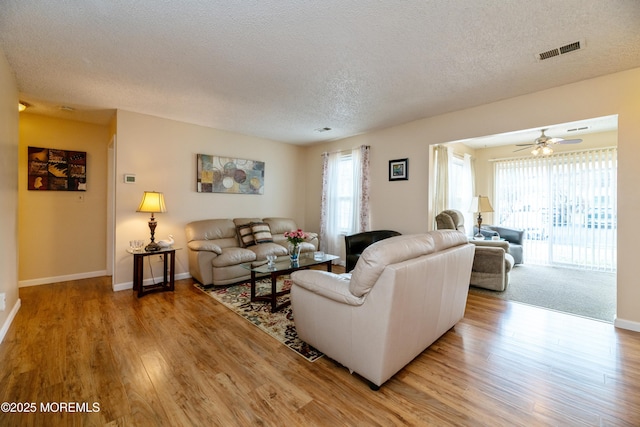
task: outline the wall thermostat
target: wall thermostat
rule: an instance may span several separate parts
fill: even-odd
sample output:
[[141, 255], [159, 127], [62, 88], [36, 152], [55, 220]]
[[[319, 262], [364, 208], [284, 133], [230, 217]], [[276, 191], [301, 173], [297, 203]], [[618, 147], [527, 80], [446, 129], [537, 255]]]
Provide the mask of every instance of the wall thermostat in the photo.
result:
[[136, 179], [136, 176], [133, 174], [124, 174], [124, 183], [126, 183], [130, 184], [135, 183]]

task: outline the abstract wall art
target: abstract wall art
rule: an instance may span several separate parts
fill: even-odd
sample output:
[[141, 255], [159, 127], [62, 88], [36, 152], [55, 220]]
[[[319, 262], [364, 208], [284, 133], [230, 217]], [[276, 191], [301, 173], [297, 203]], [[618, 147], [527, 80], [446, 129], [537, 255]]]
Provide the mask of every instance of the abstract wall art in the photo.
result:
[[87, 187], [87, 170], [86, 168], [87, 156], [86, 152], [62, 150], [57, 149], [33, 147], [28, 146], [28, 190], [79, 191], [86, 191]]
[[264, 181], [265, 163], [261, 161], [239, 159], [202, 154], [197, 154], [197, 192], [208, 193], [253, 194], [263, 194], [264, 190]]

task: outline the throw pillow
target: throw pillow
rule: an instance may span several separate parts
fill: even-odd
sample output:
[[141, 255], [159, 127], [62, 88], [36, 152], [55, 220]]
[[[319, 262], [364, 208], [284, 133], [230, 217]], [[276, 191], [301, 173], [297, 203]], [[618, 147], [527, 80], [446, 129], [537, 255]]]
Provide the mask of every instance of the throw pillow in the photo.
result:
[[255, 242], [251, 224], [246, 224], [242, 225], [239, 225], [236, 227], [241, 246], [244, 248], [255, 244]]
[[253, 233], [253, 237], [256, 244], [271, 242], [273, 242], [273, 238], [268, 224], [263, 222], [255, 222], [251, 224], [251, 228]]

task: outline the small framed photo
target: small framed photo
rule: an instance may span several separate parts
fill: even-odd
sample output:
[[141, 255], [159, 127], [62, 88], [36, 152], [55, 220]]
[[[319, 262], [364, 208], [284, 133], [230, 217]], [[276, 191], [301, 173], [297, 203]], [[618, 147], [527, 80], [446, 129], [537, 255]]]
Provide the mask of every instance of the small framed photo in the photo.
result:
[[389, 160], [389, 181], [404, 180], [408, 180], [408, 159], [407, 158], [403, 159]]

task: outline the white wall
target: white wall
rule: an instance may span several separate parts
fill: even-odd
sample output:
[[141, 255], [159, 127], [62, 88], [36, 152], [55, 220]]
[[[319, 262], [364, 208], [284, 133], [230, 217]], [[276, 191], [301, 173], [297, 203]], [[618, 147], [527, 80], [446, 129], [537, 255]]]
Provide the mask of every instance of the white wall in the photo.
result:
[[[305, 194], [304, 190], [305, 170], [301, 147], [263, 139], [125, 111], [117, 111], [116, 169], [116, 221], [114, 289], [131, 287], [133, 268], [132, 256], [126, 253], [129, 240], [138, 239], [149, 240], [148, 214], [135, 212], [145, 190], [163, 192], [168, 213], [157, 214], [156, 240], [166, 239], [169, 234], [173, 235], [176, 242], [175, 247], [184, 248], [176, 252], [176, 272], [179, 278], [189, 272], [184, 227], [189, 222], [202, 219], [221, 218], [282, 216], [294, 218], [299, 226], [311, 231], [318, 230], [306, 227], [304, 222]], [[196, 193], [196, 154], [204, 154], [263, 161], [265, 162], [265, 180], [264, 195], [255, 195], [210, 193]], [[136, 184], [123, 184], [123, 174], [136, 174]], [[161, 265], [156, 258], [154, 272], [157, 277], [161, 274]]]
[[[319, 223], [320, 153], [365, 144], [371, 145], [372, 200], [372, 227], [396, 229], [401, 232], [419, 232], [429, 229], [433, 215], [429, 210], [428, 145], [508, 132], [591, 118], [618, 114], [618, 230], [624, 230], [618, 236], [618, 308], [616, 325], [640, 331], [640, 288], [635, 267], [637, 248], [640, 232], [636, 219], [640, 206], [640, 192], [635, 188], [640, 180], [640, 143], [640, 68], [600, 77], [523, 96], [416, 121], [403, 125], [311, 147], [307, 151], [307, 191], [316, 195], [307, 200], [306, 223]], [[410, 158], [410, 181], [387, 182], [387, 160], [404, 157]]]
[[17, 257], [18, 241], [18, 127], [19, 120], [17, 108], [18, 98], [18, 90], [14, 74], [9, 65], [2, 50], [0, 50], [0, 206], [0, 236], [0, 292], [6, 296], [6, 308], [0, 312], [0, 342], [2, 341], [12, 320], [20, 306], [18, 290], [18, 261]]

